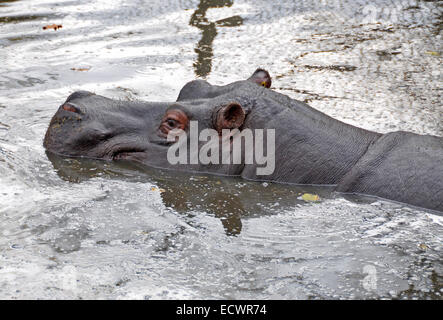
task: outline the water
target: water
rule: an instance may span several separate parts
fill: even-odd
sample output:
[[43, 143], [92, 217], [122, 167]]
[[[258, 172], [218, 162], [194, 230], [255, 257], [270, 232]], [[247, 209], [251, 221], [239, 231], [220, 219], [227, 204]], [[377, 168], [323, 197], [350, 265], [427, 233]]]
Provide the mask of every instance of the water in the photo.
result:
[[[441, 299], [443, 292], [442, 234], [443, 222], [441, 216], [415, 208], [370, 198], [348, 198], [330, 192], [329, 188], [299, 187], [245, 181], [238, 179], [183, 174], [137, 167], [130, 164], [57, 158], [45, 153], [41, 143], [49, 121], [56, 109], [72, 91], [82, 89], [118, 99], [135, 100], [172, 101], [187, 81], [200, 77], [214, 84], [222, 84], [248, 77], [259, 66], [267, 68], [273, 77], [273, 88], [348, 123], [379, 132], [405, 130], [423, 134], [443, 135], [441, 95], [441, 4], [435, 1], [282, 1], [136, 1], [76, 1], [0, 1], [0, 299], [68, 298], [97, 299], [213, 298], [218, 299], [325, 299], [390, 298]], [[301, 197], [306, 192], [320, 195], [320, 202], [305, 202]], [[59, 30], [42, 30], [43, 25], [62, 24]]]

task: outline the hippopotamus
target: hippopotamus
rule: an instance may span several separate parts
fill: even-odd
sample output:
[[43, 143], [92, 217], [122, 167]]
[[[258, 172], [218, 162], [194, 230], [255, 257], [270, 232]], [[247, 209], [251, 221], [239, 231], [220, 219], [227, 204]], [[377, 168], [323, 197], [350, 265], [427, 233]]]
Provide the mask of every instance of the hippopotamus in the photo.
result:
[[[247, 79], [224, 85], [213, 85], [201, 79], [188, 82], [181, 90], [176, 101], [162, 102], [120, 101], [85, 91], [73, 92], [60, 106], [51, 120], [44, 139], [44, 146], [48, 152], [67, 157], [81, 157], [114, 161], [128, 161], [140, 163], [150, 167], [220, 175], [239, 176], [245, 179], [289, 184], [332, 185], [336, 192], [374, 196], [419, 207], [443, 212], [443, 137], [399, 131], [382, 134], [353, 126], [334, 119], [303, 102], [295, 100], [271, 89], [271, 77], [265, 69], [258, 69]], [[230, 153], [233, 149], [233, 138], [240, 136], [246, 144], [243, 133], [249, 131], [253, 134], [261, 130], [272, 130], [273, 134], [253, 138], [255, 143], [261, 139], [264, 143], [262, 156], [247, 162], [251, 157], [247, 148], [241, 149], [236, 161], [227, 162], [207, 161], [203, 163], [197, 159], [185, 161], [170, 161], [171, 148], [175, 148], [173, 153], [182, 150], [203, 150], [206, 141], [218, 138], [219, 144], [228, 143]], [[261, 175], [259, 169], [264, 167], [263, 159], [265, 152], [268, 159], [268, 172]], [[206, 155], [210, 158], [218, 148], [212, 148]], [[193, 132], [200, 137], [196, 142], [191, 140]]]

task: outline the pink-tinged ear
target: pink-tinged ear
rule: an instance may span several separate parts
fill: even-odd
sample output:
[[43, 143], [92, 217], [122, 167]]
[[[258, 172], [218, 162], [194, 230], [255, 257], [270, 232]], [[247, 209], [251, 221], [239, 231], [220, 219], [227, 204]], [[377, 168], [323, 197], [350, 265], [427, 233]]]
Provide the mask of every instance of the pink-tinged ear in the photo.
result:
[[79, 109], [73, 105], [69, 103], [66, 103], [62, 105], [61, 108], [66, 111], [77, 113], [81, 113], [80, 109]]
[[220, 135], [223, 129], [233, 129], [241, 127], [243, 125], [245, 118], [245, 113], [242, 107], [239, 103], [235, 102], [231, 102], [216, 111], [213, 123], [215, 128]]
[[260, 68], [258, 68], [252, 75], [249, 79], [247, 80], [252, 81], [264, 87], [269, 88], [271, 87], [272, 81], [270, 74], [265, 70]]

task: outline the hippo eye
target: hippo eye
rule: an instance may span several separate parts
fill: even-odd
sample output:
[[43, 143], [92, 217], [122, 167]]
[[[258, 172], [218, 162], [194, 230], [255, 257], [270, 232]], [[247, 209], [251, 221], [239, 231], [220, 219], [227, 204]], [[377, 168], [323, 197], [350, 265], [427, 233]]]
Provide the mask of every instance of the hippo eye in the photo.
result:
[[175, 128], [177, 126], [178, 122], [176, 120], [172, 119], [167, 119], [166, 121], [168, 125], [172, 128]]
[[163, 137], [166, 137], [171, 130], [176, 129], [186, 130], [188, 126], [189, 120], [188, 116], [184, 113], [184, 111], [177, 109], [172, 109], [167, 111], [163, 118], [159, 128], [159, 132], [158, 134]]

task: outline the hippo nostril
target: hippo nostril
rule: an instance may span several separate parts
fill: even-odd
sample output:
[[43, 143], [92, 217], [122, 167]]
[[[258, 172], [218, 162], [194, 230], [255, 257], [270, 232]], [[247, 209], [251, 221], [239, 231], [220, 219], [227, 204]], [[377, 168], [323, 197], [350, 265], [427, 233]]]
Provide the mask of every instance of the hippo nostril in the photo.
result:
[[61, 108], [66, 111], [77, 113], [79, 113], [80, 115], [81, 111], [79, 109], [71, 104], [67, 103], [66, 103], [64, 104], [63, 104]]

